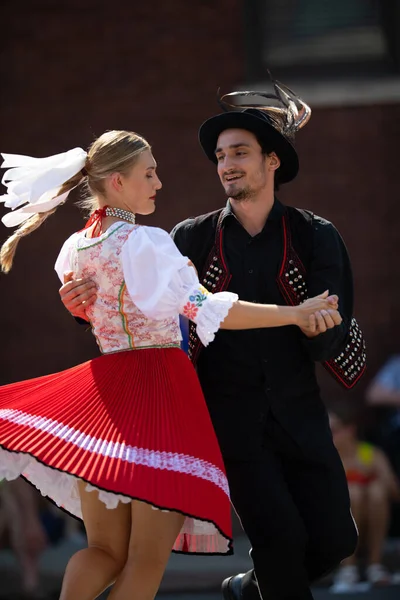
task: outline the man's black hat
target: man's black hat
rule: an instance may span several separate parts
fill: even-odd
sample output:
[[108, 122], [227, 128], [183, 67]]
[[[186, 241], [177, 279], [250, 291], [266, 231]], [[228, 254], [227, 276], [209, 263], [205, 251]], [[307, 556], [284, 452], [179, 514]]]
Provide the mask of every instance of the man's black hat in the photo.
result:
[[[215, 153], [218, 137], [225, 129], [243, 129], [254, 133], [265, 151], [270, 152], [275, 151], [280, 160], [281, 164], [279, 168], [279, 182], [284, 183], [290, 181], [296, 177], [299, 167], [298, 156], [293, 144], [295, 132], [307, 123], [311, 115], [311, 109], [288, 88], [277, 82], [273, 81], [276, 94], [248, 91], [226, 94], [219, 99], [219, 103], [225, 111], [205, 121], [199, 129], [199, 141], [208, 158], [216, 164], [217, 160]], [[247, 98], [255, 96], [276, 100], [282, 106], [276, 106], [255, 104], [243, 106], [228, 103], [225, 99], [235, 97]], [[227, 107], [237, 109], [227, 111]]]

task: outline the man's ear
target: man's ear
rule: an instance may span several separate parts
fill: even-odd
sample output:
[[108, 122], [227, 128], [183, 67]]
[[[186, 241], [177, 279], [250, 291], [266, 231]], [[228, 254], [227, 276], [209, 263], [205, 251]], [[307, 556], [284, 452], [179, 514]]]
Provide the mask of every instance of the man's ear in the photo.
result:
[[274, 151], [268, 155], [269, 166], [268, 164], [270, 170], [276, 171], [280, 166], [281, 162], [279, 158]]

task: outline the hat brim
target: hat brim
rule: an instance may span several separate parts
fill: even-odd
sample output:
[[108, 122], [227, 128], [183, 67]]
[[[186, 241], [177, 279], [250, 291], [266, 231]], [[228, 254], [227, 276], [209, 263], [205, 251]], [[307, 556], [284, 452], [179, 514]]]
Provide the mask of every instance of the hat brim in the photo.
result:
[[244, 129], [255, 134], [259, 140], [276, 153], [280, 160], [281, 164], [279, 168], [279, 183], [289, 182], [295, 178], [299, 169], [299, 162], [297, 153], [292, 144], [265, 119], [246, 111], [229, 111], [210, 118], [201, 125], [199, 132], [199, 141], [207, 157], [217, 165], [217, 160], [215, 152], [219, 135], [226, 129]]

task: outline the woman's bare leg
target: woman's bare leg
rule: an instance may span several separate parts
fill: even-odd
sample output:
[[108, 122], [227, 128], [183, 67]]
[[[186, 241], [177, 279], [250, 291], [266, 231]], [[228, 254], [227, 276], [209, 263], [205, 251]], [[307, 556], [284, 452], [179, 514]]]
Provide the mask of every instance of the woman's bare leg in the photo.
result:
[[128, 557], [125, 567], [116, 582], [109, 596], [109, 600], [153, 600], [158, 590], [175, 540], [182, 527], [185, 517], [178, 513], [155, 510], [148, 504], [134, 500], [131, 505], [132, 513], [131, 521], [132, 525]]
[[79, 551], [71, 557], [66, 569], [61, 590], [60, 600], [94, 600], [108, 587], [113, 583], [123, 568], [128, 556], [129, 539], [131, 528], [131, 509], [130, 504], [119, 504], [114, 510], [107, 509], [104, 503], [100, 501], [96, 491], [89, 492], [85, 491], [86, 484], [79, 481], [78, 486], [81, 499], [82, 514], [88, 540], [88, 548]]

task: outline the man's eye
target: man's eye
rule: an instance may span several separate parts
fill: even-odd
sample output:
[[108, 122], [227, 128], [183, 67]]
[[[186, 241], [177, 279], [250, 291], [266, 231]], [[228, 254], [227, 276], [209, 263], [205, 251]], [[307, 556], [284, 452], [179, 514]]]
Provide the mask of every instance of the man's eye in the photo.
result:
[[217, 156], [217, 161], [220, 162], [222, 162], [220, 161], [224, 158], [221, 154], [220, 156]]
[[242, 151], [238, 151], [237, 150], [236, 155], [246, 155], [246, 152]]

